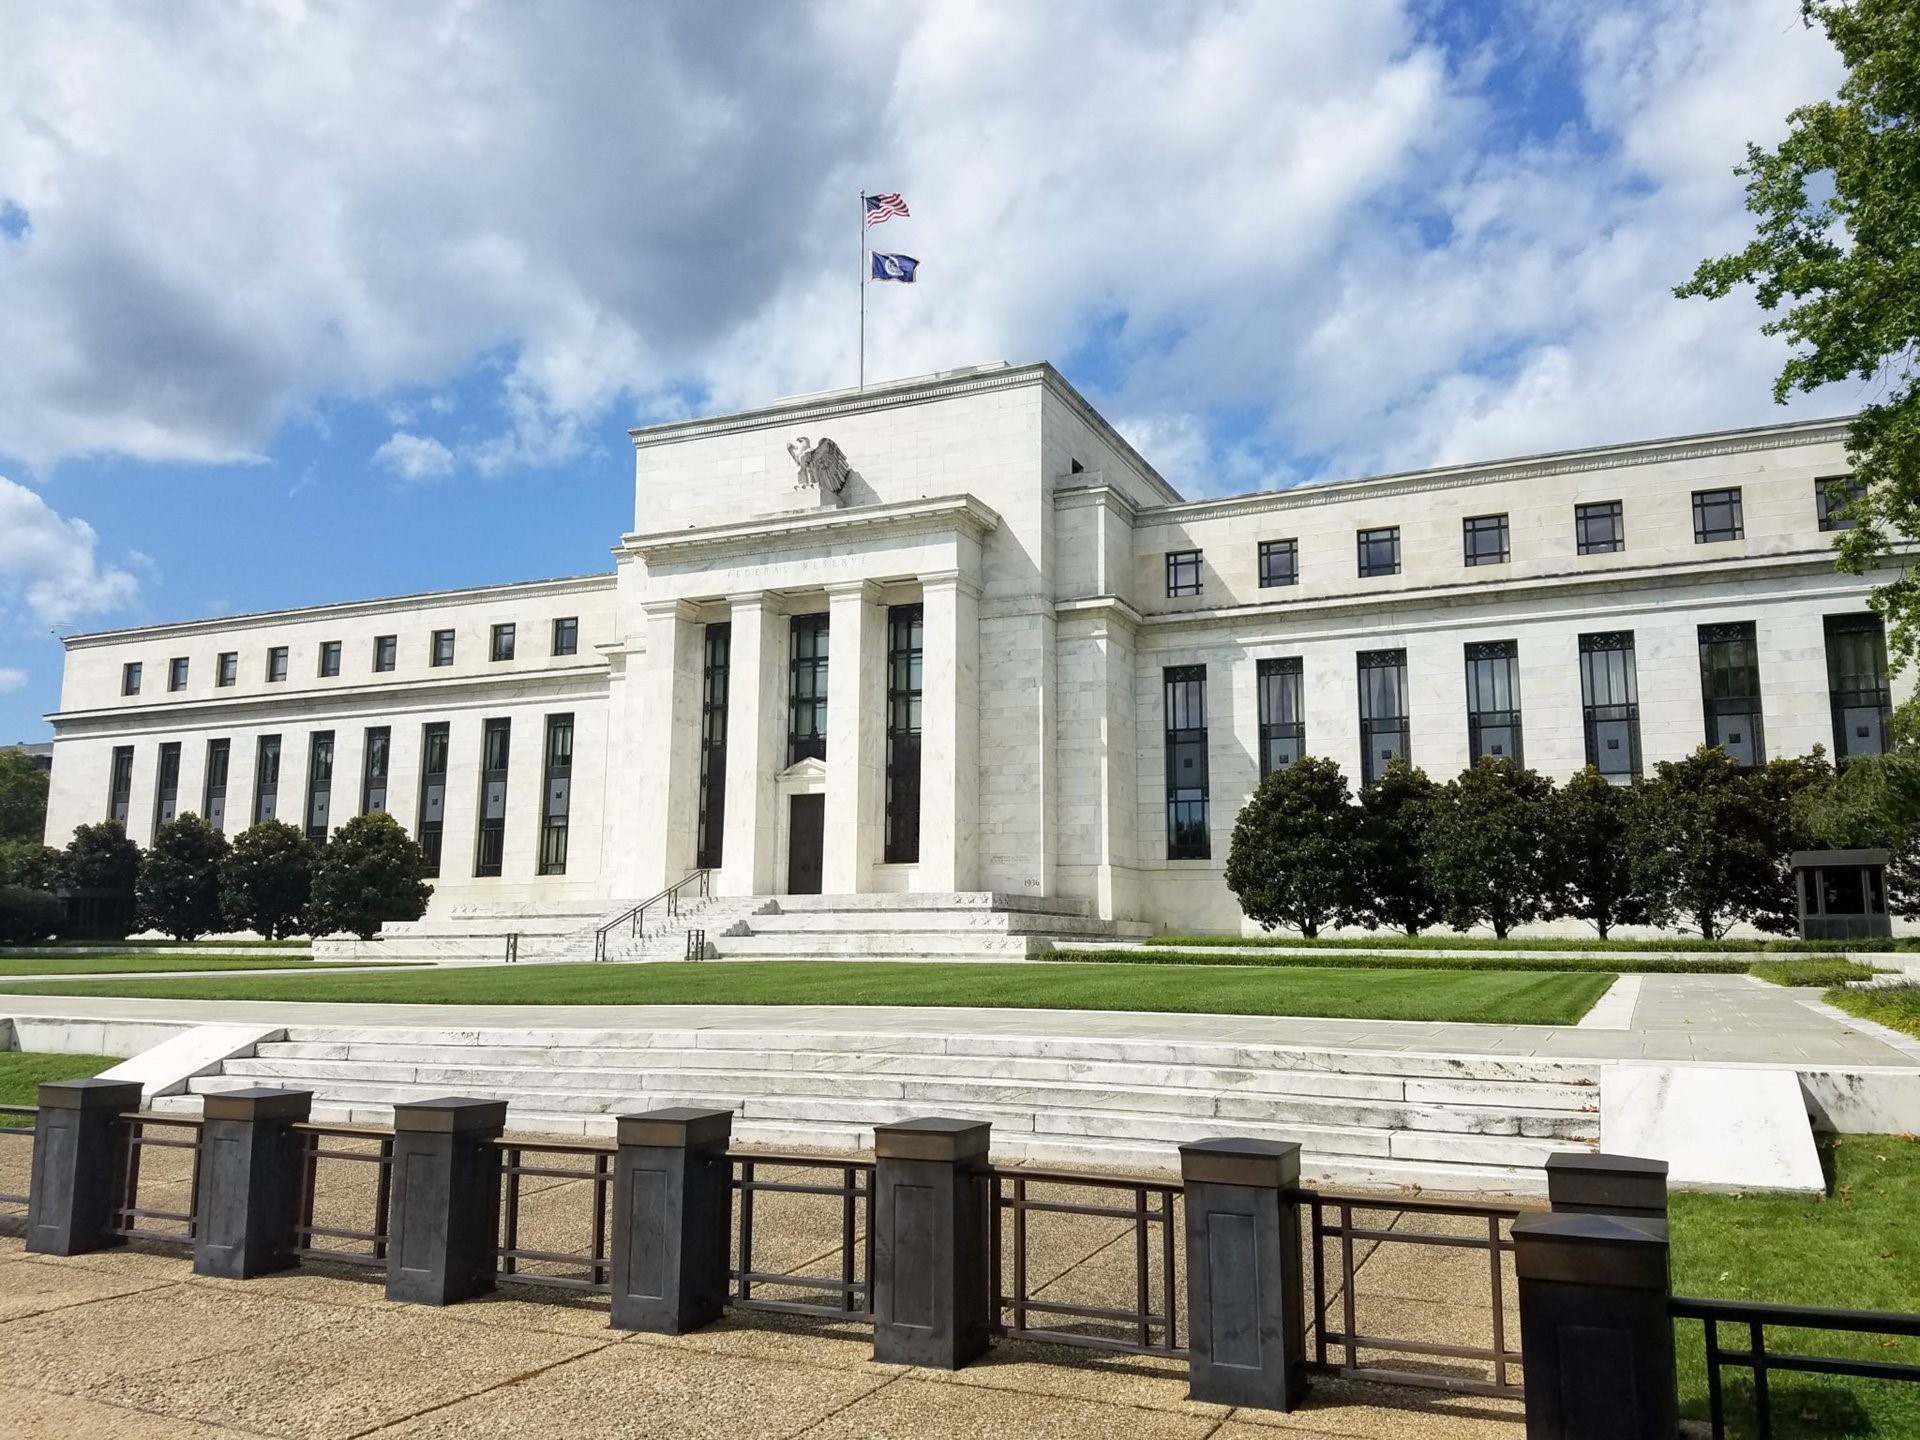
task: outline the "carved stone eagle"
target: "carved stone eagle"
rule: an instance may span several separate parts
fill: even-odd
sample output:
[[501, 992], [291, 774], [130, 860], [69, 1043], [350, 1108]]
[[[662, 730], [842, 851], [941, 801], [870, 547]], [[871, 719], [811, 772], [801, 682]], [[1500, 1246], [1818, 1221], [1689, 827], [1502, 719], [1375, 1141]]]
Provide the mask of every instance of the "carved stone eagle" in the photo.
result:
[[837, 443], [825, 436], [816, 445], [805, 436], [800, 436], [786, 446], [798, 469], [798, 488], [816, 488], [824, 493], [838, 497], [845, 488], [850, 470], [847, 460]]

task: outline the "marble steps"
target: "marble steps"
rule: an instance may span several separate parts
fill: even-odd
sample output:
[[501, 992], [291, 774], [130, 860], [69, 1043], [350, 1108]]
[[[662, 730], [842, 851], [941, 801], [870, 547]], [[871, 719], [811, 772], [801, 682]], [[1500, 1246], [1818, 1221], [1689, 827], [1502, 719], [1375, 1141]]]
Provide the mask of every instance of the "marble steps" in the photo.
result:
[[751, 917], [753, 934], [878, 933], [1034, 934], [1060, 939], [1103, 943], [1120, 937], [1141, 938], [1150, 934], [1152, 928], [1141, 922], [1120, 922], [1045, 912], [1018, 910], [929, 910], [771, 912]]
[[749, 935], [709, 937], [715, 952], [723, 960], [866, 960], [873, 961], [927, 959], [986, 960], [1020, 960], [1044, 956], [1054, 948], [1054, 942], [1044, 935], [998, 934], [988, 931], [931, 931], [927, 932], [827, 930], [797, 933], [765, 933], [756, 928]]
[[844, 894], [784, 895], [774, 897], [781, 913], [791, 914], [806, 913], [929, 911], [975, 912], [999, 910], [1086, 918], [1091, 911], [1088, 902], [1079, 898], [1037, 896], [1004, 892], [905, 892]]

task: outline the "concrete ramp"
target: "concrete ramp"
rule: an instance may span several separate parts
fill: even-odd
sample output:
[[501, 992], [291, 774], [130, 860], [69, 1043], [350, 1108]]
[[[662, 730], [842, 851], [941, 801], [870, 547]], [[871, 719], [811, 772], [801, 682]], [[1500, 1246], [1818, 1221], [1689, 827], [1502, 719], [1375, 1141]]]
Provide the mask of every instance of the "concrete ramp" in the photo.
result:
[[258, 1043], [284, 1038], [283, 1027], [211, 1024], [194, 1027], [165, 1040], [102, 1073], [102, 1078], [142, 1083], [144, 1101], [185, 1091], [193, 1078], [218, 1073], [226, 1061], [254, 1056]]
[[1680, 1188], [1727, 1191], [1744, 1190], [1821, 1193], [1824, 1181], [1799, 1079], [1794, 1069], [1621, 1063], [1604, 1067], [1601, 1078], [1601, 1145], [1606, 1152], [1667, 1160], [1670, 1182]]

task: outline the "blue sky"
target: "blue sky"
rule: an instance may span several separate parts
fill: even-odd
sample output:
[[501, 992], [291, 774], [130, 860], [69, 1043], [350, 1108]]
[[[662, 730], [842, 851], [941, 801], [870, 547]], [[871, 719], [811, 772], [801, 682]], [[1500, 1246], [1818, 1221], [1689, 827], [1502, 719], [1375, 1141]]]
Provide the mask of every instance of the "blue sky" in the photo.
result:
[[[1679, 302], [1669, 292], [1696, 262], [1746, 234], [1734, 166], [1746, 140], [1775, 140], [1791, 107], [1833, 92], [1838, 62], [1790, 0], [1666, 0], [1662, 3], [1022, 4], [546, 4], [42, 5], [0, 0], [0, 740], [43, 738], [58, 695], [62, 632], [597, 569], [632, 516], [630, 426], [849, 382], [854, 368], [858, 190], [900, 189], [914, 213], [872, 235], [923, 260], [920, 284], [872, 294], [868, 374], [883, 378], [996, 359], [1051, 359], [1190, 495], [1780, 419], [1767, 387], [1782, 357], [1747, 301]], [[1792, 413], [1844, 413], [1856, 397], [1835, 392], [1797, 403]]]

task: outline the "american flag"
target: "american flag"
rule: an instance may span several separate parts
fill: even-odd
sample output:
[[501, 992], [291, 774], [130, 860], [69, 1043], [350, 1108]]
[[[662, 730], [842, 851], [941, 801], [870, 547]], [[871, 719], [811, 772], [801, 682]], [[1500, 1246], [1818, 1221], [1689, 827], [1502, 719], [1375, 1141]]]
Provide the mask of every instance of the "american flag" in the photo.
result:
[[899, 193], [864, 196], [866, 226], [870, 227], [882, 223], [895, 216], [910, 218], [910, 211]]

